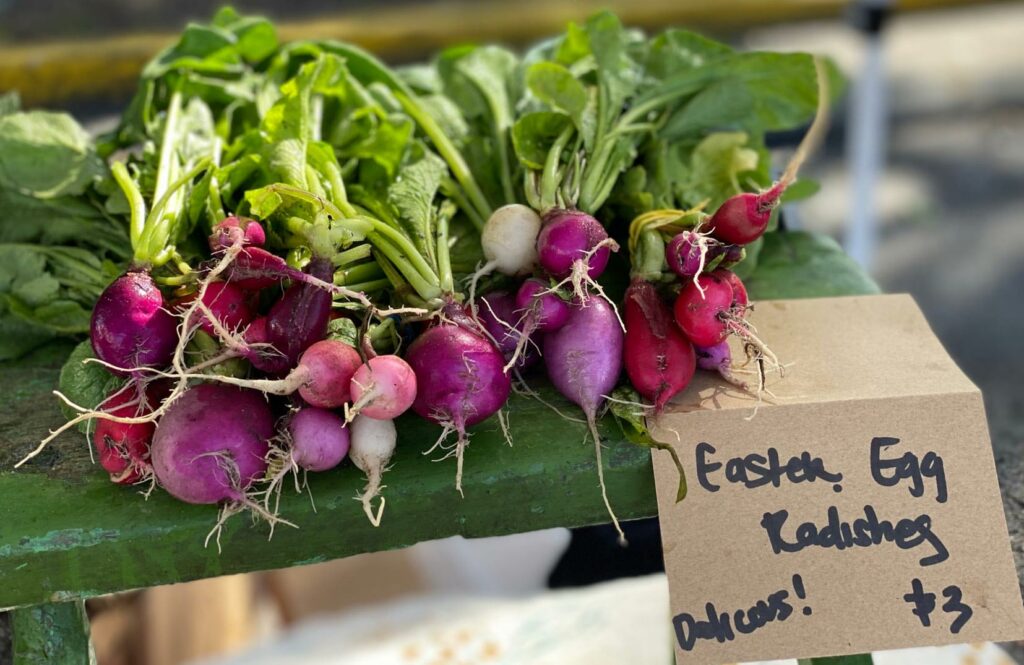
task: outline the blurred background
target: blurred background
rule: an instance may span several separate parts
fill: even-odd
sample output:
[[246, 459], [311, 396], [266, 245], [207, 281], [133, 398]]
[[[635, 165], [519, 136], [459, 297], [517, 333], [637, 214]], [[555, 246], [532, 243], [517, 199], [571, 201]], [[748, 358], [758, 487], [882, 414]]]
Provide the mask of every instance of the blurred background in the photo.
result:
[[[610, 6], [628, 23], [654, 29], [674, 25], [696, 28], [745, 48], [815, 51], [835, 58], [852, 83], [834, 119], [827, 142], [805, 172], [822, 183], [820, 194], [785, 213], [788, 226], [834, 235], [887, 291], [912, 293], [952, 355], [984, 392], [1015, 555], [1024, 564], [1024, 355], [1020, 351], [1024, 317], [1024, 4], [941, 1], [850, 3], [831, 0], [641, 0], [597, 3], [540, 1], [436, 2], [290, 0], [286, 3], [252, 0], [234, 3], [240, 11], [265, 13], [282, 23], [282, 37], [329, 36], [352, 40], [395, 62], [416, 59], [452, 42], [494, 40], [517, 46], [560, 29], [568, 21]], [[487, 633], [523, 631], [526, 616], [553, 634], [571, 624], [592, 640], [588, 663], [668, 662], [668, 623], [644, 615], [668, 596], [659, 576], [527, 601], [551, 582], [564, 586], [607, 576], [598, 564], [578, 579], [550, 575], [569, 543], [569, 532], [557, 531], [470, 542], [458, 539], [282, 571], [215, 579], [89, 601], [94, 640], [101, 665], [208, 663], [327, 662], [371, 633], [381, 637], [408, 631], [401, 662], [474, 663], [502, 661]], [[100, 127], [126, 102], [141, 64], [190, 18], [208, 18], [221, 3], [214, 0], [0, 0], [0, 92], [19, 87], [26, 105], [64, 108]], [[648, 657], [597, 638], [610, 610], [632, 618], [615, 629], [643, 635], [657, 647]], [[951, 654], [925, 653], [918, 662], [1009, 662], [995, 652], [974, 650]], [[614, 564], [621, 574], [651, 572], [660, 562], [633, 557]], [[405, 601], [400, 612], [377, 613], [376, 606], [426, 595], [433, 601]], [[0, 663], [7, 662], [6, 639], [0, 635]], [[794, 137], [779, 137], [783, 152]], [[1019, 659], [1024, 649], [1005, 645]], [[912, 663], [906, 654], [889, 662]]]

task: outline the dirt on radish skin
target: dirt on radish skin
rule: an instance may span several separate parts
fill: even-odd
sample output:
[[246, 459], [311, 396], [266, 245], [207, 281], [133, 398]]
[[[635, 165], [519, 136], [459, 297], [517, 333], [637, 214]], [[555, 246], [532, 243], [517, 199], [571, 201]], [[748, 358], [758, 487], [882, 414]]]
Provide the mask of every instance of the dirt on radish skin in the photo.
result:
[[173, 496], [188, 503], [211, 504], [227, 501], [244, 501], [246, 491], [254, 481], [265, 473], [269, 439], [275, 434], [274, 417], [263, 395], [257, 392], [223, 385], [204, 383], [190, 388], [172, 404], [160, 420], [154, 433], [151, 453], [154, 471], [159, 484]]
[[695, 372], [696, 362], [693, 346], [676, 326], [669, 308], [664, 304], [651, 283], [641, 279], [634, 279], [625, 294], [625, 320], [627, 330], [624, 345], [624, 364], [631, 383], [643, 397], [654, 402], [656, 411], [660, 412], [669, 400], [688, 386]]
[[178, 342], [176, 318], [166, 309], [162, 294], [147, 271], [128, 271], [118, 278], [104, 290], [93, 309], [90, 327], [90, 337], [94, 351], [100, 360], [120, 368], [159, 367], [169, 364]]

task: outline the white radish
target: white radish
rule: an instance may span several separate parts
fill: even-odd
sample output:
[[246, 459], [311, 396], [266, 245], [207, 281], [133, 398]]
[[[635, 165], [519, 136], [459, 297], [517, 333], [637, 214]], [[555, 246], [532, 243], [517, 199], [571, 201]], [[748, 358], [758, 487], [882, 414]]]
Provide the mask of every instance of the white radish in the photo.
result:
[[367, 517], [374, 526], [379, 526], [386, 499], [381, 498], [380, 505], [375, 514], [372, 505], [372, 499], [380, 494], [382, 475], [396, 448], [397, 432], [393, 420], [383, 420], [371, 418], [365, 415], [355, 417], [351, 425], [351, 446], [348, 454], [355, 466], [365, 473], [368, 481], [363, 493], [357, 497], [362, 503]]
[[488, 219], [481, 233], [481, 245], [487, 262], [472, 275], [470, 290], [470, 302], [474, 303], [476, 283], [479, 279], [495, 270], [510, 277], [530, 273], [538, 260], [537, 247], [537, 239], [541, 229], [542, 221], [538, 213], [531, 208], [521, 204], [509, 204], [496, 209]]

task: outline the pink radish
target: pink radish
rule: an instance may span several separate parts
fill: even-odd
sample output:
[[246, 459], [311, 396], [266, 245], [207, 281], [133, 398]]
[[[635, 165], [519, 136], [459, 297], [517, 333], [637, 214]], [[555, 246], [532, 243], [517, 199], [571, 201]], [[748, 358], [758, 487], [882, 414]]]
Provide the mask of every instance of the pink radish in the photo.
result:
[[354, 403], [349, 412], [349, 418], [359, 413], [375, 419], [392, 419], [398, 417], [412, 406], [417, 394], [417, 385], [416, 376], [409, 364], [397, 355], [381, 355], [369, 359], [356, 370], [350, 382], [350, 394]]

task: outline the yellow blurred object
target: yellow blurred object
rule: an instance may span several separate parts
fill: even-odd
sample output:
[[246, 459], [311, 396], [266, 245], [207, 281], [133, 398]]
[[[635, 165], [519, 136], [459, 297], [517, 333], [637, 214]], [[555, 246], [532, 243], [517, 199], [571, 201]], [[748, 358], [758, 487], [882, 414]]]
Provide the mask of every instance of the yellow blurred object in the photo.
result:
[[[384, 8], [353, 11], [346, 14], [280, 24], [280, 37], [284, 40], [307, 38], [331, 38], [349, 41], [390, 59], [412, 58], [451, 43], [492, 41], [519, 44], [562, 30], [569, 20], [580, 20], [603, 8], [616, 12], [626, 24], [650, 28], [678, 25], [717, 29], [732, 29], [781, 22], [841, 15], [850, 3], [846, 0], [586, 0], [576, 2], [543, 0], [499, 0], [488, 2], [465, 0], [445, 0], [438, 2], [395, 5]], [[126, 97], [145, 61], [175, 39], [175, 33], [130, 35], [98, 40], [81, 40], [0, 47], [0, 91], [19, 90], [26, 106], [59, 105], [74, 100], [119, 100]], [[895, 0], [895, 10], [904, 11], [972, 4], [964, 0]]]

